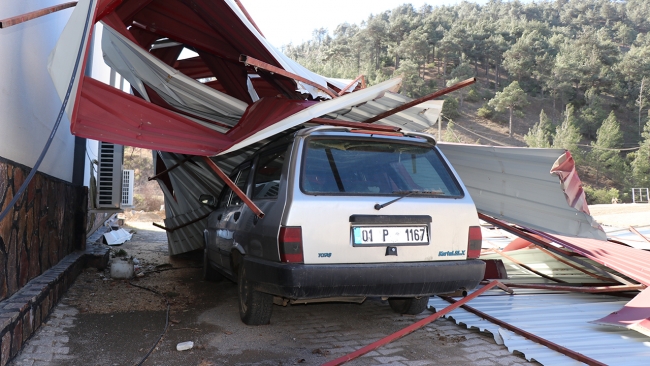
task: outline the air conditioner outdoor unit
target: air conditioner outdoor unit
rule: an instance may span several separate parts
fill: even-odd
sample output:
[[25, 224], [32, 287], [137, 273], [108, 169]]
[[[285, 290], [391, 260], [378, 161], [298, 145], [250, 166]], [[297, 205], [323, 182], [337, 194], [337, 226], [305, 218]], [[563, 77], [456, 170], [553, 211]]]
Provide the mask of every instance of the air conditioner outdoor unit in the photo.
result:
[[122, 171], [123, 157], [124, 150], [123, 146], [105, 142], [99, 142], [99, 147], [97, 177], [97, 209], [119, 209], [122, 201], [122, 187], [123, 175]]
[[134, 170], [123, 170], [122, 181], [122, 191], [121, 208], [134, 208], [133, 201], [133, 196], [134, 174]]

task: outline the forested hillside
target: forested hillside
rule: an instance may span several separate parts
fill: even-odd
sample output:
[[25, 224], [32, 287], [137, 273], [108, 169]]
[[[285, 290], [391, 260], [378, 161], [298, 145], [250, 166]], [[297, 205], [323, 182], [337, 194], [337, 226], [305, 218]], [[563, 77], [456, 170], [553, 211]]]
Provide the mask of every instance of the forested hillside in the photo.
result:
[[630, 187], [650, 187], [650, 34], [650, 0], [565, 0], [520, 3], [496, 0], [483, 6], [467, 2], [452, 6], [414, 8], [408, 4], [371, 16], [360, 24], [341, 24], [333, 30], [314, 29], [313, 40], [297, 45], [284, 45], [283, 52], [310, 69], [327, 76], [352, 79], [363, 73], [371, 85], [396, 76], [403, 77], [402, 94], [418, 97], [473, 76], [478, 77], [478, 83], [449, 97], [445, 103], [442, 140], [502, 145], [565, 148], [571, 151], [579, 164], [581, 177], [594, 188], [588, 190], [591, 202], [609, 200], [615, 196], [629, 202]]

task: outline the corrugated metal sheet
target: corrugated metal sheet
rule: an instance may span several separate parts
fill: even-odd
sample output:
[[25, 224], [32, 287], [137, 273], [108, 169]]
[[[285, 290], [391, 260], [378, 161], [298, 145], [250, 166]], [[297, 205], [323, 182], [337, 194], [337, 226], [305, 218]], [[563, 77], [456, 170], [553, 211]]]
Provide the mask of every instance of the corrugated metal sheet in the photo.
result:
[[227, 154], [246, 147], [261, 140], [269, 138], [277, 134], [307, 122], [313, 118], [317, 118], [341, 109], [346, 109], [381, 97], [387, 91], [401, 83], [401, 78], [395, 78], [367, 88], [332, 99], [317, 103], [275, 123], [264, 128], [258, 130], [243, 141], [239, 141], [228, 149], [220, 154]]
[[[588, 275], [581, 271], [559, 261], [537, 248], [527, 248], [504, 253], [519, 262], [524, 264], [536, 271], [568, 283], [591, 283], [606, 282]], [[537, 276], [509, 259], [497, 253], [489, 253], [483, 252], [479, 259], [498, 259], [502, 260], [508, 274], [508, 282], [521, 283], [538, 283], [557, 284], [550, 280]], [[589, 263], [604, 270], [605, 267], [589, 260]], [[586, 268], [576, 263], [573, 263], [577, 266], [586, 270]]]
[[554, 233], [606, 240], [605, 234], [593, 218], [584, 212], [570, 206], [557, 176], [550, 174], [551, 168], [557, 159], [564, 154], [564, 150], [554, 149], [508, 148], [473, 145], [466, 145], [442, 143], [438, 145], [466, 185], [479, 211], [487, 215], [513, 223]]
[[[416, 107], [411, 108], [388, 117], [376, 122], [378, 124], [394, 126], [413, 131], [423, 131], [433, 126], [437, 121], [442, 109], [443, 100], [432, 100], [420, 104]], [[347, 108], [343, 108], [325, 116], [332, 118], [349, 121], [356, 121], [361, 122], [382, 113], [400, 106], [413, 100], [403, 95], [387, 91], [378, 98]]]
[[[211, 194], [217, 198], [223, 184], [220, 180], [206, 169], [200, 168], [203, 163], [199, 158], [195, 161], [187, 162], [172, 170], [168, 174], [172, 185], [171, 190], [159, 179], [159, 184], [165, 196], [166, 219], [164, 221], [166, 227], [175, 228], [206, 215], [211, 212], [210, 208], [200, 203], [198, 199], [201, 194]], [[198, 249], [203, 248], [203, 231], [207, 224], [207, 217], [200, 221], [180, 228], [171, 232], [167, 231], [169, 254], [174, 255]], [[162, 160], [167, 168], [184, 159], [182, 155], [162, 152], [154, 158]]]
[[531, 229], [532, 232], [546, 239], [563, 246], [592, 260], [616, 271], [647, 286], [650, 286], [650, 271], [647, 269], [650, 262], [650, 252], [643, 251], [623, 245], [599, 240], [591, 239], [570, 237], [558, 235], [551, 235], [546, 233]]
[[645, 289], [632, 300], [626, 304], [623, 308], [616, 311], [600, 319], [592, 321], [596, 324], [611, 325], [621, 327], [639, 332], [647, 336], [650, 336], [650, 289]]
[[[109, 26], [105, 24], [102, 39], [102, 49], [105, 62], [126, 79], [139, 94], [149, 101], [144, 85], [149, 86], [170, 105], [177, 109], [212, 121], [219, 122], [232, 127], [237, 123], [248, 106], [248, 104], [229, 95], [218, 91], [203, 84], [181, 73], [165, 63]], [[223, 133], [227, 132], [227, 128], [215, 125], [205, 124]]]
[[[650, 338], [639, 333], [621, 328], [606, 327], [590, 323], [592, 321], [619, 309], [626, 303], [628, 299], [605, 295], [598, 295], [567, 293], [552, 293], [533, 290], [515, 289], [516, 295], [509, 295], [500, 290], [491, 290], [484, 295], [472, 300], [468, 305], [501, 320], [567, 348], [609, 365], [647, 365], [650, 358]], [[498, 343], [503, 342], [511, 352], [516, 351], [523, 353], [528, 360], [535, 360], [545, 365], [574, 365], [579, 364], [573, 359], [519, 336], [462, 309], [458, 309], [451, 312], [448, 316], [458, 323], [488, 331], [493, 334]], [[450, 304], [437, 297], [432, 297], [428, 304], [438, 310]]]
[[[637, 234], [631, 231], [630, 228], [622, 229], [619, 228], [605, 227], [605, 230], [609, 238], [611, 238], [624, 243], [634, 248], [639, 249], [650, 250], [650, 242], [642, 238]], [[650, 226], [643, 227], [636, 227], [635, 229], [642, 235], [650, 239]]]
[[[224, 184], [206, 165], [202, 160], [196, 158], [191, 162], [187, 162], [168, 172], [172, 188], [171, 192], [161, 179], [158, 182], [164, 195], [166, 213], [165, 226], [171, 228], [184, 226], [172, 232], [167, 232], [169, 253], [173, 255], [204, 248], [203, 231], [207, 225], [207, 217], [201, 220], [186, 226], [182, 225], [211, 213], [212, 209], [199, 203], [198, 199], [201, 194], [210, 194], [218, 198]], [[246, 149], [233, 154], [212, 158], [226, 174], [230, 174], [234, 168], [243, 162], [257, 149], [268, 141], [264, 140]], [[154, 153], [154, 167], [156, 159], [161, 159], [167, 169], [185, 158], [184, 155], [162, 152]]]

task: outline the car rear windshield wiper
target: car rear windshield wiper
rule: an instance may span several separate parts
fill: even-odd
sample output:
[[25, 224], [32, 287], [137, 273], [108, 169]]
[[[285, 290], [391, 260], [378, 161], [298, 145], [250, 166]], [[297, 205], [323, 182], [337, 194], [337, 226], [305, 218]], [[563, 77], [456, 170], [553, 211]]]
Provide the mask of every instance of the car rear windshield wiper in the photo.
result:
[[401, 196], [395, 199], [380, 205], [381, 204], [375, 204], [374, 209], [379, 210], [403, 198], [416, 194], [439, 195], [443, 193], [444, 192], [437, 190], [425, 191], [421, 191], [416, 190], [412, 191], [395, 191], [392, 193], [396, 194], [400, 194]]

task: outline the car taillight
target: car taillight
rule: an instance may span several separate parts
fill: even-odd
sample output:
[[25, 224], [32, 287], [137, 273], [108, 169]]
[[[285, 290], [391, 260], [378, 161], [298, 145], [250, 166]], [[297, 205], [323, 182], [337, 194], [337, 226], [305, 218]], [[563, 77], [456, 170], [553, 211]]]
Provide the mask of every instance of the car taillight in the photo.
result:
[[301, 227], [280, 227], [279, 242], [280, 256], [281, 262], [298, 263], [303, 263], [304, 261], [302, 243], [302, 238]]
[[482, 237], [481, 230], [479, 226], [471, 226], [469, 229], [468, 241], [467, 258], [479, 258], [481, 252], [482, 244]]

